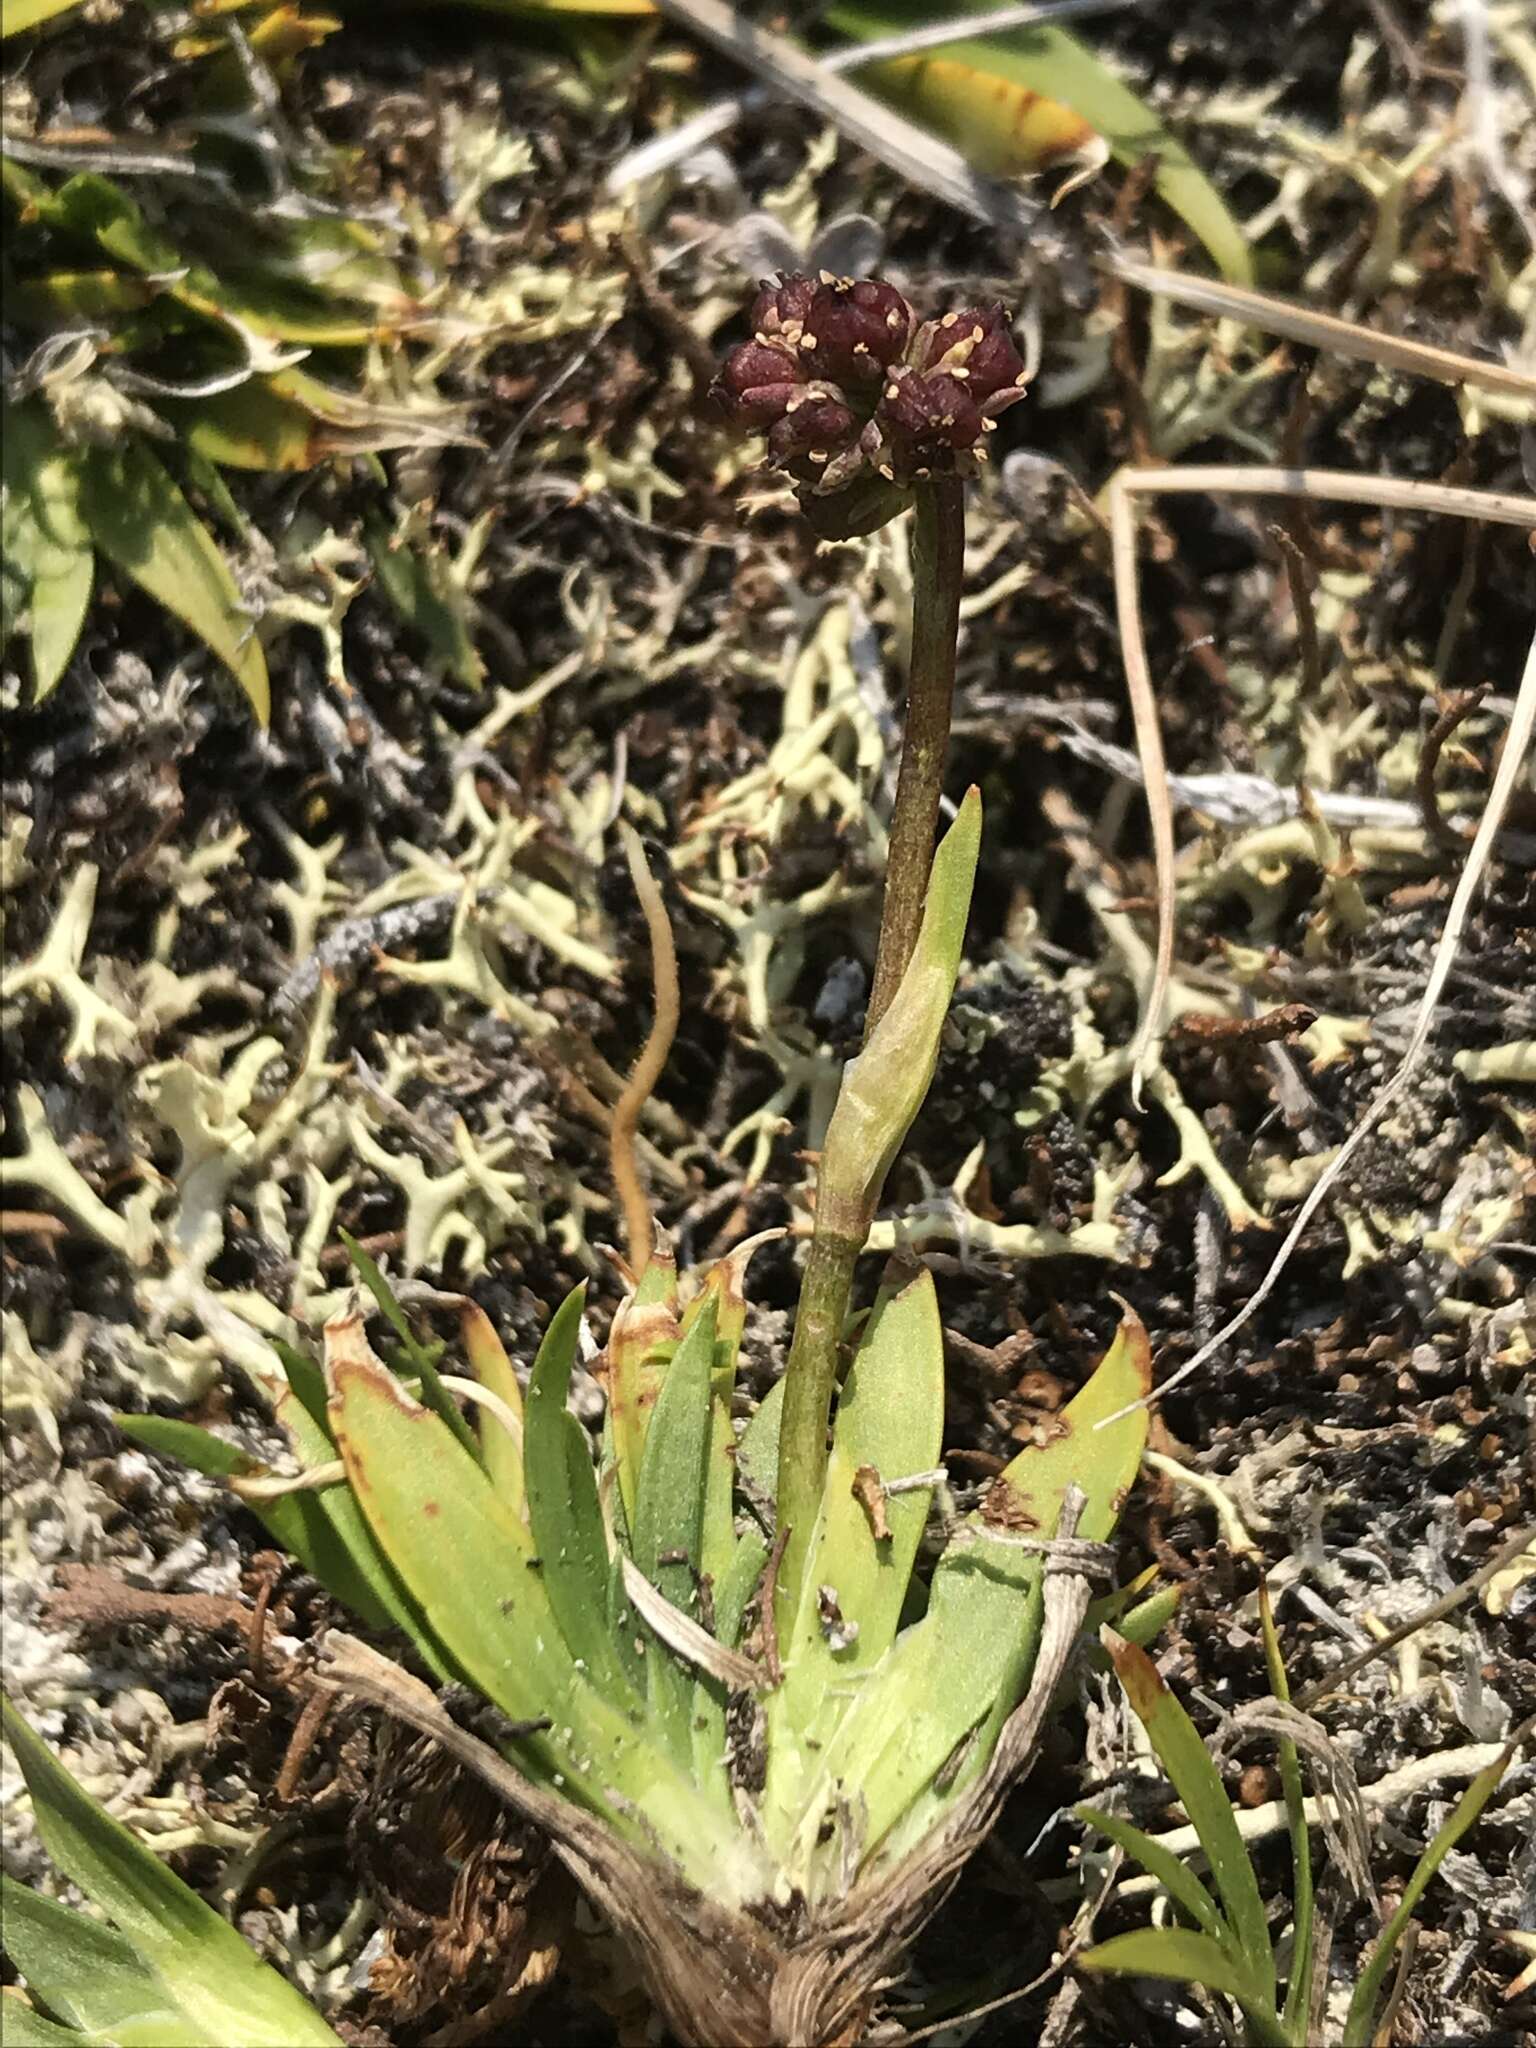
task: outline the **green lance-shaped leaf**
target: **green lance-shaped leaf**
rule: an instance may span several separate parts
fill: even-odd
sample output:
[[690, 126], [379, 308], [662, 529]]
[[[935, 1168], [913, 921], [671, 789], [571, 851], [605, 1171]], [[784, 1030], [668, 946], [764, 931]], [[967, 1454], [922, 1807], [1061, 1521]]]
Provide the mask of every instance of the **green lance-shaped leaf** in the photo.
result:
[[510, 1745], [519, 1768], [602, 1816], [615, 1830], [653, 1852], [658, 1848], [699, 1883], [721, 1871], [734, 1883], [751, 1855], [729, 1815], [701, 1801], [690, 1781], [630, 1717], [609, 1703], [574, 1666], [552, 1607], [530, 1531], [497, 1494], [487, 1474], [437, 1417], [415, 1401], [369, 1349], [359, 1318], [338, 1318], [327, 1326], [327, 1359], [336, 1441], [373, 1534], [389, 1562], [430, 1619], [434, 1634], [462, 1677], [525, 1730]]
[[[945, 45], [937, 51], [865, 66], [856, 74], [863, 85], [889, 99], [951, 142], [984, 174], [1009, 176], [1030, 168], [1082, 138], [1058, 135], [1053, 114], [1067, 107], [1101, 137], [1114, 157], [1127, 165], [1156, 159], [1155, 189], [1198, 236], [1232, 283], [1252, 282], [1252, 258], [1242, 230], [1218, 192], [1174, 134], [1087, 45], [1060, 27], [1032, 24]], [[924, 0], [841, 0], [823, 15], [826, 25], [869, 41], [925, 22]], [[955, 13], [986, 12], [992, 0], [962, 0]]]
[[519, 1426], [515, 1436], [499, 1413], [487, 1404], [482, 1408], [479, 1422], [480, 1452], [485, 1468], [501, 1498], [526, 1520], [526, 1505], [522, 1433], [525, 1423], [522, 1390], [508, 1356], [488, 1316], [477, 1304], [466, 1303], [461, 1310], [461, 1335], [468, 1360], [477, 1380]]
[[[99, 1922], [27, 1889], [9, 1877], [0, 1877], [0, 1896], [7, 1954], [26, 1980], [30, 1994], [69, 2027], [56, 2029], [56, 2038], [78, 2044], [108, 2042], [126, 2048], [201, 2048], [206, 2036], [176, 2007], [166, 1984], [130, 1941]], [[7, 2048], [26, 2031], [14, 2027], [11, 2006], [0, 2006], [0, 2039]]]
[[5, 0], [0, 12], [0, 38], [7, 38], [39, 25], [81, 4], [81, 0]]
[[157, 457], [136, 440], [127, 437], [112, 446], [86, 449], [80, 457], [80, 510], [98, 548], [138, 585], [197, 634], [234, 674], [263, 725], [270, 717], [270, 692], [264, 655], [223, 554]]
[[[375, 1630], [402, 1629], [440, 1682], [453, 1682], [458, 1675], [443, 1657], [423, 1616], [386, 1565], [348, 1487], [340, 1485], [316, 1491], [298, 1491], [266, 1500], [244, 1502], [278, 1542], [358, 1618]], [[114, 1418], [124, 1434], [147, 1449], [171, 1457], [208, 1476], [229, 1480], [272, 1477], [270, 1470], [221, 1437], [176, 1418], [121, 1414]], [[306, 1469], [334, 1462], [337, 1454], [333, 1443], [291, 1392], [279, 1398], [277, 1412]]]
[[[674, 1354], [658, 1395], [647, 1436], [637, 1495], [634, 1528], [634, 1562], [669, 1603], [694, 1621], [700, 1620], [698, 1584], [710, 1452], [716, 1304], [709, 1298]], [[691, 1765], [692, 1749], [690, 1722], [694, 1677], [653, 1637], [647, 1653], [647, 1694], [650, 1724], [681, 1764]]]
[[567, 1296], [545, 1334], [529, 1380], [524, 1429], [524, 1473], [531, 1531], [549, 1598], [573, 1659], [611, 1699], [630, 1699], [629, 1683], [616, 1655], [606, 1615], [610, 1568], [591, 1449], [587, 1434], [567, 1405], [585, 1299], [585, 1287], [580, 1285]]
[[420, 1376], [424, 1403], [436, 1413], [471, 1456], [480, 1457], [477, 1440], [442, 1381], [436, 1359], [441, 1346], [427, 1347], [417, 1338], [404, 1312], [378, 1266], [366, 1249], [344, 1228], [338, 1232], [356, 1272], [399, 1339], [411, 1366]]
[[917, 944], [892, 1002], [859, 1056], [847, 1064], [825, 1138], [818, 1173], [818, 1212], [861, 1214], [876, 1200], [890, 1166], [927, 1093], [936, 1064], [940, 1038], [960, 963], [981, 834], [982, 806], [979, 791], [972, 786], [934, 856]]
[[0, 445], [6, 494], [4, 543], [6, 580], [15, 593], [6, 600], [5, 638], [22, 603], [27, 607], [35, 701], [42, 702], [58, 683], [77, 644], [88, 608], [93, 584], [93, 547], [80, 511], [78, 456], [64, 445], [43, 405], [0, 406]]
[[605, 1422], [606, 1449], [618, 1473], [616, 1516], [626, 1542], [634, 1526], [637, 1493], [650, 1418], [667, 1365], [674, 1353], [680, 1334], [677, 1312], [678, 1283], [675, 1259], [669, 1251], [654, 1252], [635, 1288], [616, 1313], [606, 1349], [605, 1374], [608, 1407]]
[[[137, 2043], [179, 2044], [182, 2038], [210, 2047], [238, 2039], [244, 2048], [335, 2048], [337, 2038], [301, 1995], [258, 1958], [230, 1924], [201, 1900], [83, 1790], [6, 1699], [3, 1710], [5, 1734], [32, 1795], [39, 1834], [53, 1861], [113, 1923], [118, 1937], [158, 1976], [173, 2014], [188, 2025], [187, 2035], [139, 2033]], [[27, 1924], [37, 1953], [61, 1934], [57, 1922], [34, 1914]], [[74, 1995], [90, 1995], [91, 1986], [79, 1984]], [[111, 1962], [122, 1964], [121, 1950], [114, 1947]], [[127, 1996], [127, 1979], [119, 1977], [119, 1989]], [[8, 1946], [13, 1926], [7, 1912]]]
[[819, 1778], [793, 1811], [764, 1812], [765, 1823], [796, 1844], [797, 1867], [834, 1874], [839, 1845], [832, 1835], [813, 1859], [817, 1838], [846, 1788], [858, 1787], [864, 1806], [864, 1853], [893, 1863], [937, 1823], [955, 1794], [986, 1766], [1001, 1727], [1026, 1690], [1038, 1643], [1042, 1616], [1042, 1559], [1007, 1539], [1017, 1534], [1044, 1541], [1054, 1535], [1067, 1488], [1075, 1486], [1087, 1496], [1077, 1533], [1090, 1541], [1108, 1538], [1139, 1468], [1148, 1422], [1143, 1408], [1119, 1414], [1151, 1389], [1150, 1347], [1141, 1321], [1127, 1310], [1115, 1342], [1087, 1384], [1055, 1420], [1048, 1440], [1025, 1447], [994, 1483], [995, 1496], [957, 1528], [935, 1572], [925, 1617], [900, 1634], [824, 1752]]
[[1234, 1961], [1251, 1987], [1246, 1996], [1273, 2006], [1276, 1976], [1265, 1911], [1255, 1872], [1216, 1766], [1188, 1714], [1165, 1684], [1148, 1654], [1106, 1629], [1101, 1638], [1132, 1706], [1143, 1725], [1154, 1750], [1198, 1834], [1233, 1937]]
[[1344, 2028], [1344, 2048], [1367, 2048], [1375, 2036], [1377, 2008], [1393, 1958], [1423, 1894], [1447, 1856], [1478, 1819], [1499, 1784], [1521, 1742], [1529, 1739], [1536, 1722], [1529, 1719], [1497, 1758], [1476, 1775], [1415, 1866], [1397, 1906], [1382, 1933], [1354, 1990]]
[[932, 1275], [908, 1265], [878, 1297], [839, 1400], [812, 1560], [792, 1633], [780, 1649], [786, 1678], [767, 1703], [771, 1744], [804, 1749], [806, 1764], [818, 1757], [851, 1704], [860, 1681], [880, 1663], [894, 1639], [932, 1497], [929, 1485], [885, 1497], [884, 1484], [936, 1468], [943, 1427], [943, 1337]]
[[1097, 1830], [1138, 1862], [1162, 1885], [1172, 1899], [1200, 1931], [1241, 1959], [1233, 1932], [1201, 1881], [1178, 1856], [1128, 1821], [1084, 1804], [1074, 1809], [1079, 1820]]
[[1200, 1985], [1233, 1998], [1242, 2004], [1260, 2041], [1284, 2048], [1286, 2039], [1271, 2011], [1266, 2011], [1262, 1991], [1249, 1976], [1244, 1958], [1227, 1945], [1195, 1929], [1168, 1926], [1142, 1929], [1115, 1937], [1079, 1955], [1079, 1966], [1098, 1972], [1129, 1974]]
[[[0, 2041], [8, 2048], [80, 2048], [89, 2037], [56, 2023], [25, 2002], [19, 1990], [13, 1987], [0, 1990]], [[165, 2048], [178, 2048], [178, 2044], [168, 2044]]]

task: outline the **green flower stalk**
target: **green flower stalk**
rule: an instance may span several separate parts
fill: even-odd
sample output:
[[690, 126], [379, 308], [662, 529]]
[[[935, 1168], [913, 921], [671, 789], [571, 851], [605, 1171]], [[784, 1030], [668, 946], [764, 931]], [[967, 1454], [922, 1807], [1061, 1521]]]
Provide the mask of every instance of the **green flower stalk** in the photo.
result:
[[779, 1584], [781, 1612], [793, 1611], [826, 1466], [826, 1426], [855, 1270], [889, 1167], [927, 1088], [964, 927], [979, 828], [979, 799], [973, 794], [931, 943], [935, 957], [954, 955], [936, 1015], [930, 974], [908, 996], [906, 981], [924, 926], [951, 719], [964, 551], [964, 478], [974, 468], [1000, 412], [1023, 397], [1026, 372], [1000, 307], [963, 309], [920, 324], [904, 296], [883, 280], [824, 277], [786, 276], [763, 288], [751, 309], [752, 338], [731, 351], [716, 382], [716, 395], [738, 423], [766, 432], [770, 460], [794, 478], [802, 508], [823, 538], [844, 538], [872, 531], [910, 505], [915, 513], [911, 655], [902, 755], [890, 832], [882, 919], [862, 1057], [851, 1067], [823, 1146], [816, 1216], [787, 1374], [779, 1510], [788, 1538]]

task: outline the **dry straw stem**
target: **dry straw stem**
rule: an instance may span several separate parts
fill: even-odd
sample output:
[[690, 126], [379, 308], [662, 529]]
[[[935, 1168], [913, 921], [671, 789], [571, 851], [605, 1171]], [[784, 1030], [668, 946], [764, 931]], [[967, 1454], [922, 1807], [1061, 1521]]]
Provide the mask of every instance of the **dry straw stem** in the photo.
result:
[[[1141, 4], [1141, 0], [1042, 0], [1042, 5], [1016, 4], [982, 14], [942, 19], [889, 37], [848, 45], [819, 55], [819, 66], [834, 76], [867, 65], [912, 55], [1013, 28], [1098, 15]], [[771, 94], [762, 87], [716, 99], [689, 120], [627, 153], [607, 174], [604, 185], [615, 194], [671, 168], [728, 131], [745, 114], [770, 102]]]
[[650, 943], [654, 998], [654, 1017], [650, 1033], [613, 1112], [609, 1140], [611, 1174], [624, 1212], [627, 1256], [632, 1276], [637, 1280], [649, 1262], [654, 1242], [653, 1217], [636, 1162], [636, 1138], [639, 1118], [666, 1065], [679, 1022], [680, 1002], [676, 950], [662, 895], [647, 865], [640, 839], [630, 826], [620, 828], [632, 880], [645, 917]]
[[[1262, 1281], [1241, 1309], [1168, 1380], [1136, 1406], [1146, 1405], [1190, 1377], [1240, 1331], [1274, 1290], [1311, 1221], [1366, 1138], [1408, 1088], [1427, 1050], [1438, 1005], [1456, 958], [1465, 925], [1490, 860], [1497, 835], [1527, 758], [1536, 726], [1536, 641], [1533, 637], [1514, 704], [1506, 742], [1437, 946], [1408, 1045], [1398, 1066], [1307, 1195]], [[1536, 528], [1536, 505], [1530, 506], [1530, 524]], [[1282, 475], [1306, 476], [1308, 472], [1278, 472]], [[1118, 1418], [1109, 1416], [1098, 1428]]]
[[1387, 333], [1265, 293], [1163, 269], [1114, 253], [1107, 264], [1116, 277], [1142, 290], [1198, 312], [1233, 320], [1343, 356], [1456, 385], [1465, 384], [1499, 395], [1536, 401], [1536, 369], [1481, 359]]
[[957, 150], [897, 114], [785, 38], [760, 27], [723, 0], [658, 0], [658, 9], [761, 78], [787, 98], [811, 110], [909, 182], [999, 232], [1026, 235], [1038, 209], [1007, 184], [979, 176]]
[[[1213, 491], [1373, 505], [1384, 509], [1431, 512], [1536, 529], [1536, 500], [1507, 493], [1478, 491], [1417, 481], [1302, 468], [1231, 465], [1192, 465], [1123, 471], [1109, 485], [1109, 512], [1118, 626], [1138, 748], [1142, 760], [1152, 832], [1157, 892], [1157, 941], [1153, 973], [1132, 1047], [1133, 1094], [1139, 1106], [1144, 1078], [1154, 1063], [1171, 976], [1175, 913], [1174, 836], [1172, 808], [1155, 695], [1141, 618], [1133, 496]], [[1518, 763], [1524, 744], [1512, 730], [1506, 753]], [[1491, 792], [1488, 815], [1496, 812], [1495, 833], [1504, 809]]]

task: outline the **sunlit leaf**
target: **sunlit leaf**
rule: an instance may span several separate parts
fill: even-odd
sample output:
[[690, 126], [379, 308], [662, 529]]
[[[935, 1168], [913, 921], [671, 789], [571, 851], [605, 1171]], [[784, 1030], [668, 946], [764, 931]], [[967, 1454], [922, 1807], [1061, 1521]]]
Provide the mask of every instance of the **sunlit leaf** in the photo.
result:
[[1078, 1966], [1098, 1972], [1129, 1974], [1200, 1985], [1235, 1998], [1247, 2008], [1262, 1994], [1248, 1976], [1242, 1960], [1207, 1935], [1186, 1927], [1169, 1926], [1136, 1930], [1113, 1938], [1078, 1955]]
[[[8, 1877], [0, 1877], [6, 1951], [34, 1996], [79, 2033], [65, 2038], [143, 2044], [143, 2048], [202, 2048], [204, 2037], [175, 2005], [163, 1979], [126, 1938], [100, 1923], [26, 1888]], [[14, 2040], [9, 2006], [0, 2007], [5, 2048]]]
[[81, 4], [83, 0], [4, 0], [0, 7], [0, 37], [6, 38], [37, 26]]
[[877, 1299], [838, 1402], [822, 1506], [799, 1614], [782, 1652], [786, 1682], [768, 1701], [771, 1739], [820, 1749], [832, 1730], [823, 1726], [822, 1701], [840, 1717], [860, 1679], [882, 1660], [895, 1636], [932, 1495], [927, 1486], [884, 1499], [881, 1484], [933, 1469], [938, 1462], [944, 1414], [942, 1331], [933, 1277], [920, 1268]]
[[327, 1368], [332, 1383], [336, 1441], [372, 1531], [391, 1565], [430, 1618], [433, 1631], [466, 1680], [520, 1727], [509, 1748], [521, 1768], [602, 1814], [621, 1832], [632, 1832], [643, 1811], [645, 1838], [688, 1871], [706, 1870], [716, 1854], [729, 1862], [740, 1854], [739, 1840], [638, 1726], [611, 1704], [576, 1671], [555, 1618], [529, 1531], [496, 1493], [483, 1469], [432, 1413], [414, 1401], [370, 1351], [358, 1319], [327, 1325]]
[[[461, 1310], [461, 1334], [468, 1360], [475, 1377], [521, 1425], [524, 1415], [522, 1391], [511, 1363], [488, 1315], [475, 1303], [466, 1303]], [[513, 1437], [499, 1416], [488, 1405], [481, 1410], [479, 1429], [482, 1462], [502, 1499], [522, 1517], [526, 1513], [522, 1440]]]
[[[673, 1606], [698, 1620], [698, 1577], [711, 1431], [711, 1386], [716, 1316], [715, 1304], [710, 1300], [679, 1345], [663, 1379], [647, 1436], [637, 1493], [634, 1529], [634, 1563]], [[681, 1763], [691, 1757], [690, 1711], [694, 1680], [659, 1642], [653, 1642], [647, 1658], [647, 1697], [650, 1722]]]
[[[1150, 1349], [1141, 1321], [1127, 1312], [1115, 1342], [1087, 1384], [1059, 1415], [1047, 1441], [1025, 1447], [994, 1483], [999, 1497], [961, 1522], [935, 1571], [926, 1616], [901, 1634], [864, 1689], [822, 1761], [821, 1792], [808, 1798], [797, 1824], [818, 1829], [831, 1787], [841, 1780], [862, 1787], [869, 1849], [890, 1835], [887, 1855], [894, 1858], [941, 1817], [947, 1794], [933, 1782], [949, 1763], [957, 1787], [983, 1768], [1003, 1722], [1024, 1694], [1038, 1644], [1042, 1612], [1040, 1556], [1005, 1541], [1012, 1529], [1046, 1540], [1055, 1532], [1066, 1490], [1075, 1485], [1087, 1496], [1077, 1534], [1094, 1541], [1107, 1539], [1138, 1471], [1148, 1422], [1143, 1408], [1106, 1420], [1149, 1392], [1151, 1381]], [[992, 1535], [987, 1508], [1003, 1513], [1007, 1527]]]
[[629, 1695], [628, 1681], [616, 1657], [606, 1615], [610, 1568], [590, 1443], [587, 1434], [567, 1405], [585, 1299], [584, 1286], [569, 1293], [547, 1329], [530, 1377], [525, 1408], [524, 1470], [531, 1531], [551, 1605], [572, 1656], [610, 1696]]
[[[305, 1999], [262, 1961], [228, 1922], [181, 1883], [153, 1854], [84, 1792], [6, 1699], [3, 1709], [5, 1732], [33, 1799], [38, 1832], [53, 1862], [109, 1917], [118, 1931], [159, 1975], [176, 2011], [190, 2024], [190, 2040], [211, 2045], [237, 2039], [247, 2048], [335, 2048], [336, 2038]], [[180, 2037], [164, 2032], [137, 2036], [143, 2048], [158, 2040], [173, 2048]]]
[[16, 579], [6, 598], [5, 634], [8, 638], [22, 604], [26, 606], [36, 701], [42, 701], [58, 683], [79, 639], [89, 605], [93, 581], [93, 549], [80, 512], [78, 458], [63, 444], [45, 409], [38, 404], [0, 407], [6, 506], [4, 542], [7, 580]]
[[1275, 1994], [1275, 1968], [1263, 1903], [1254, 1869], [1216, 1766], [1198, 1731], [1145, 1652], [1105, 1629], [1103, 1639], [1121, 1684], [1198, 1835], [1251, 1986], [1271, 2004]]
[[374, 1259], [354, 1236], [343, 1228], [338, 1232], [352, 1265], [400, 1341], [411, 1366], [421, 1378], [423, 1402], [442, 1419], [465, 1450], [478, 1459], [480, 1450], [474, 1435], [443, 1382], [436, 1360], [442, 1346], [426, 1346], [416, 1335], [393, 1292]]
[[1512, 1744], [1472, 1780], [1452, 1811], [1417, 1862], [1397, 1906], [1377, 1942], [1353, 1992], [1344, 2030], [1344, 2048], [1368, 2048], [1374, 2037], [1377, 2008], [1394, 1955], [1429, 1884], [1449, 1854], [1478, 1819], [1509, 1767], [1516, 1745]]
[[136, 440], [126, 437], [112, 446], [86, 449], [80, 459], [80, 509], [96, 545], [117, 567], [190, 628], [228, 666], [244, 690], [260, 723], [268, 723], [270, 695], [265, 659], [251, 619], [242, 609], [238, 590], [222, 553], [158, 458]]
[[[1236, 284], [1252, 282], [1251, 256], [1239, 224], [1185, 147], [1140, 98], [1085, 44], [1059, 26], [1038, 23], [946, 45], [937, 52], [863, 66], [857, 79], [953, 143], [982, 172], [1006, 175], [1039, 165], [1042, 140], [1057, 155], [1066, 133], [1056, 109], [1068, 109], [1104, 139], [1114, 157], [1128, 165], [1156, 157], [1155, 189], [1198, 236], [1225, 275]], [[840, 0], [822, 16], [828, 27], [868, 40], [925, 24], [934, 18], [926, 0]], [[955, 15], [985, 12], [993, 0], [956, 0]], [[1037, 96], [1058, 106], [1043, 109]]]
[[7, 2048], [79, 2048], [86, 2037], [49, 2019], [26, 2003], [14, 1989], [0, 1990], [0, 2039]]

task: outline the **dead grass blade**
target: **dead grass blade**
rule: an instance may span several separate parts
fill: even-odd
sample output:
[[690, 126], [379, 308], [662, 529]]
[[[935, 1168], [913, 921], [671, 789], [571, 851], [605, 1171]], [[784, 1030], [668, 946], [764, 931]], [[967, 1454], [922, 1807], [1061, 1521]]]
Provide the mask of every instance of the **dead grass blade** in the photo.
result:
[[[1227, 492], [1373, 505], [1384, 509], [1432, 512], [1536, 529], [1536, 499], [1403, 479], [1306, 468], [1227, 465], [1188, 466], [1122, 470], [1112, 482], [1109, 493], [1112, 562], [1122, 654], [1150, 815], [1156, 876], [1157, 928], [1154, 965], [1132, 1046], [1132, 1096], [1139, 1107], [1143, 1084], [1159, 1046], [1173, 959], [1175, 892], [1172, 803], [1140, 610], [1133, 496], [1196, 492]], [[1518, 751], [1513, 726], [1508, 748]]]
[[[1482, 815], [1454, 893], [1407, 1046], [1396, 1069], [1310, 1190], [1261, 1282], [1239, 1312], [1206, 1341], [1176, 1373], [1134, 1408], [1160, 1397], [1189, 1378], [1241, 1330], [1276, 1287], [1310, 1223], [1365, 1140], [1409, 1086], [1422, 1061], [1432, 1033], [1435, 1015], [1457, 956], [1466, 922], [1490, 862], [1493, 848], [1528, 755], [1536, 727], [1536, 641], [1533, 637], [1517, 692], [1505, 744]], [[1104, 1427], [1117, 1418], [1111, 1416], [1096, 1426]]]
[[1440, 347], [1396, 336], [1262, 292], [1163, 269], [1114, 253], [1107, 262], [1114, 275], [1141, 290], [1197, 312], [1230, 319], [1343, 356], [1456, 385], [1465, 384], [1504, 396], [1536, 402], [1536, 370], [1467, 356]]
[[787, 98], [806, 107], [914, 185], [1000, 232], [1025, 234], [1040, 209], [1004, 184], [980, 177], [957, 150], [910, 123], [806, 53], [787, 38], [764, 29], [723, 0], [658, 0], [659, 10], [756, 75]]

